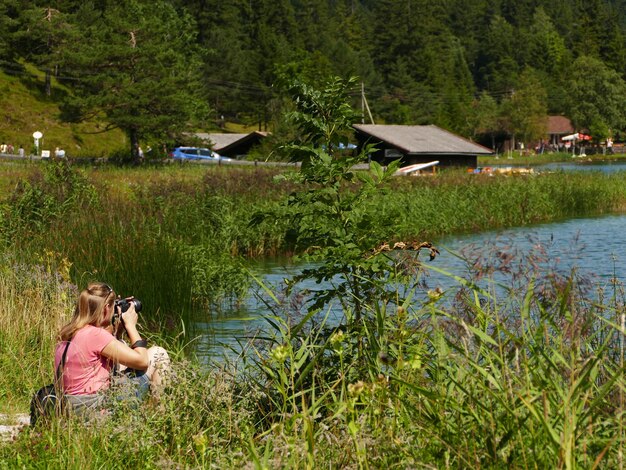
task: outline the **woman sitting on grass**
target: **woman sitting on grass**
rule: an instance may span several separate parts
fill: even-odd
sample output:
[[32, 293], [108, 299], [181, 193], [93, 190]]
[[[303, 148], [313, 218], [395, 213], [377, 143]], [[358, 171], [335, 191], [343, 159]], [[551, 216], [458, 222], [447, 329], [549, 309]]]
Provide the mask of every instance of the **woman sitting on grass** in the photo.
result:
[[[55, 370], [58, 370], [68, 343], [65, 362], [62, 368], [61, 385], [70, 408], [77, 414], [83, 414], [87, 411], [100, 410], [108, 408], [106, 391], [119, 386], [125, 390], [119, 397], [126, 399], [142, 399], [151, 388], [153, 393], [158, 393], [169, 371], [169, 356], [163, 348], [154, 346], [148, 349], [147, 342], [141, 338], [137, 330], [138, 315], [133, 301], [125, 312], [121, 313], [115, 304], [116, 296], [111, 287], [103, 283], [91, 283], [80, 295], [71, 321], [61, 329], [55, 353]], [[123, 331], [116, 331], [121, 324], [125, 328], [131, 347], [118, 339]], [[114, 314], [120, 318], [116, 325], [113, 324]], [[121, 371], [118, 375], [111, 372], [119, 367]]]

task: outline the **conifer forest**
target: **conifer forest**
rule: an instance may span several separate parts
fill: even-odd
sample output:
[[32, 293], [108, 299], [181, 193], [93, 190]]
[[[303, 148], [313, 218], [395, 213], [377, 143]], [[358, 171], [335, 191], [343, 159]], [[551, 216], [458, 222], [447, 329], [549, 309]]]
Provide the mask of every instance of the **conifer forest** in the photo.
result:
[[161, 0], [151, 1], [1, 0], [0, 64], [5, 72], [29, 79], [31, 67], [45, 74], [46, 93], [53, 96], [52, 79], [64, 86], [62, 118], [70, 122], [103, 115], [107, 127], [123, 129], [132, 142], [151, 136], [172, 136], [191, 129], [211, 129], [227, 121], [279, 132], [286, 105], [278, 84], [286, 77], [297, 75], [313, 85], [327, 76], [358, 77], [352, 93], [355, 108], [362, 110], [364, 122], [399, 124], [435, 124], [474, 140], [504, 133], [529, 141], [545, 133], [545, 115], [566, 115], [576, 127], [600, 139], [610, 136], [618, 139], [626, 121], [626, 47], [626, 3], [622, 0], [321, 0]]

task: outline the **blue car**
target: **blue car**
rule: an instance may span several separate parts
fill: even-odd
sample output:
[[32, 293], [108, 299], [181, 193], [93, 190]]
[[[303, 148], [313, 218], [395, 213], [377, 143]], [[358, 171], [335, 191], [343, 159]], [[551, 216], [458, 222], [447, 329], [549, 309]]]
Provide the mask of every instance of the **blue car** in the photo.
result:
[[220, 156], [219, 154], [207, 148], [189, 147], [176, 147], [169, 155], [171, 158], [183, 160], [216, 160], [228, 161], [231, 159], [224, 157]]

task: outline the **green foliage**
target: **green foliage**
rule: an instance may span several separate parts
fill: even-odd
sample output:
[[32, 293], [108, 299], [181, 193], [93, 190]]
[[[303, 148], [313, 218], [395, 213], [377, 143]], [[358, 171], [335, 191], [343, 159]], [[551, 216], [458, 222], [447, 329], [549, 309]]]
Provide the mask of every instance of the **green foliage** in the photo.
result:
[[497, 102], [492, 96], [485, 92], [483, 92], [473, 103], [470, 126], [473, 130], [475, 136], [482, 134], [490, 135], [493, 137], [495, 133], [497, 133], [500, 127], [500, 110]]
[[65, 70], [81, 79], [74, 85], [75, 95], [68, 97], [67, 118], [79, 120], [88, 115], [105, 114], [111, 128], [121, 128], [129, 137], [129, 153], [136, 160], [139, 139], [153, 138], [168, 139], [176, 136], [193, 126], [193, 118], [202, 117], [204, 104], [197, 99], [196, 88], [199, 78], [199, 64], [194, 43], [195, 34], [192, 18], [175, 10], [168, 2], [148, 4], [133, 0], [109, 5], [101, 16], [90, 4], [84, 4], [75, 14], [71, 42], [59, 50]]
[[522, 142], [531, 142], [541, 140], [547, 134], [547, 99], [546, 92], [533, 69], [527, 68], [520, 75], [511, 97], [505, 100], [502, 104], [505, 127], [512, 136], [520, 138]]
[[[450, 272], [448, 287], [425, 291], [421, 282], [426, 268], [413, 253], [366, 249], [389, 234], [443, 233], [504, 224], [521, 224], [614, 208], [625, 201], [624, 175], [552, 174], [521, 178], [448, 173], [432, 178], [394, 179], [391, 185], [379, 165], [359, 174], [343, 167], [340, 153], [332, 157], [318, 148], [307, 151], [309, 166], [294, 175], [295, 184], [270, 187], [270, 174], [211, 168], [118, 169], [105, 167], [87, 172], [101, 196], [89, 206], [97, 210], [67, 213], [49, 225], [37, 256], [24, 263], [24, 252], [9, 244], [0, 256], [0, 390], [3, 406], [25, 411], [30, 392], [50, 380], [55, 333], [67, 316], [77, 292], [69, 277], [80, 262], [78, 281], [105, 275], [122, 293], [137, 294], [145, 301], [145, 320], [153, 308], [175, 308], [175, 326], [186, 309], [191, 286], [207, 297], [220, 298], [211, 288], [227, 289], [227, 278], [241, 279], [226, 255], [243, 240], [255, 241], [272, 233], [278, 238], [293, 226], [307, 257], [318, 261], [320, 269], [308, 276], [335, 272], [333, 295], [343, 296], [331, 309], [297, 311], [269, 290], [268, 330], [248, 345], [247, 354], [233, 362], [202, 364], [184, 359], [188, 337], [151, 334], [151, 341], [165, 346], [174, 358], [174, 379], [158, 400], [149, 400], [143, 407], [103, 418], [93, 425], [70, 419], [37, 430], [25, 429], [13, 441], [0, 443], [0, 459], [5, 467], [96, 468], [110, 466], [112, 454], [130, 467], [241, 467], [258, 464], [273, 468], [333, 467], [564, 468], [619, 467], [624, 439], [620, 421], [623, 414], [623, 289], [617, 280], [607, 290], [595, 290], [577, 272], [535, 271], [541, 260], [500, 250], [476, 253], [467, 259], [471, 274], [466, 278]], [[279, 215], [246, 232], [252, 212], [270, 207]], [[49, 167], [56, 186], [79, 177]], [[314, 303], [325, 303], [328, 291], [310, 292]], [[482, 271], [475, 259], [508, 261], [489, 263]], [[285, 192], [294, 205], [282, 203]], [[392, 223], [383, 214], [397, 213]], [[57, 251], [43, 250], [46, 242]]]
[[[295, 146], [291, 148], [293, 155], [292, 161], [300, 161], [304, 163], [304, 169], [307, 169], [306, 163], [310, 158], [305, 157], [307, 153], [316, 153], [316, 147], [321, 147], [331, 158], [339, 146], [351, 132], [351, 127], [358, 116], [346, 100], [347, 94], [356, 82], [356, 77], [345, 80], [335, 76], [322, 85], [322, 89], [316, 88], [298, 79], [290, 79], [287, 75], [281, 79], [287, 82], [283, 85], [290, 96], [296, 108], [288, 117], [294, 124], [299, 131], [300, 139], [306, 146]], [[353, 159], [342, 158], [343, 165], [353, 163]], [[314, 172], [307, 171], [308, 177], [313, 177]]]
[[35, 173], [30, 180], [21, 181], [17, 186], [3, 209], [0, 218], [6, 222], [0, 230], [5, 240], [16, 241], [46, 230], [54, 221], [67, 215], [78, 207], [87, 207], [98, 200], [96, 190], [80, 173], [74, 170], [68, 162], [64, 161], [50, 162], [45, 166], [42, 173]]
[[566, 48], [564, 39], [560, 35], [549, 16], [542, 7], [538, 7], [533, 16], [533, 21], [530, 30], [530, 62], [535, 68], [552, 73], [558, 73], [566, 63], [565, 62], [569, 55]]
[[[165, 466], [234, 468], [256, 463], [275, 468], [334, 466], [459, 467], [570, 468], [617, 467], [623, 442], [619, 418], [623, 412], [623, 354], [620, 350], [623, 293], [620, 287], [593, 295], [580, 275], [526, 270], [533, 259], [518, 259], [528, 281], [520, 292], [487, 282], [485, 289], [470, 286], [475, 279], [458, 279], [459, 286], [431, 292], [422, 300], [410, 299], [388, 311], [369, 303], [375, 322], [361, 332], [368, 346], [360, 364], [353, 360], [358, 351], [359, 335], [346, 329], [333, 327], [328, 316], [312, 324], [309, 315], [297, 321], [277, 315], [266, 316], [271, 326], [265, 348], [258, 339], [252, 352], [236, 363], [224, 362], [213, 370], [186, 359], [176, 342], [156, 336], [151, 340], [165, 346], [173, 357], [174, 378], [158, 400], [149, 400], [142, 407], [99, 418], [95, 425], [71, 418], [39, 429], [24, 429], [13, 441], [0, 443], [0, 456], [6, 467], [95, 468], [110, 465], [112, 454], [131, 467], [153, 468]], [[4, 359], [19, 354], [30, 367], [18, 368], [13, 361], [1, 360], [3, 398], [12, 402], [50, 377], [54, 323], [67, 312], [70, 291], [64, 289], [59, 277], [27, 269], [2, 277], [0, 319]], [[515, 285], [513, 272], [503, 286]]]
[[[318, 295], [314, 307], [319, 308], [341, 293], [340, 298], [360, 298], [372, 289], [381, 269], [381, 261], [367, 255], [388, 236], [388, 232], [380, 229], [393, 219], [393, 212], [375, 217], [366, 209], [372, 200], [380, 195], [383, 187], [398, 167], [397, 161], [385, 169], [373, 161], [370, 174], [351, 170], [354, 164], [365, 159], [370, 147], [357, 156], [339, 153], [338, 149], [343, 137], [350, 127], [354, 113], [346, 101], [346, 93], [354, 81], [331, 78], [323, 90], [316, 90], [297, 80], [287, 84], [296, 108], [291, 117], [300, 133], [302, 142], [287, 146], [293, 160], [302, 162], [300, 171], [289, 176], [303, 188], [292, 193], [285, 203], [286, 212], [281, 213], [290, 228], [286, 241], [309, 262], [321, 263], [319, 267], [307, 270], [295, 278], [294, 282], [313, 277], [317, 282], [329, 281], [339, 275], [342, 280], [338, 286]], [[257, 225], [270, 218], [275, 219], [276, 213], [258, 214], [252, 223]], [[361, 307], [357, 306], [357, 317], [361, 315]]]
[[[626, 83], [618, 73], [610, 69], [599, 60], [589, 56], [581, 56], [573, 63], [569, 86], [571, 100], [569, 107], [572, 118], [576, 125], [582, 128], [592, 129], [621, 129], [626, 122], [626, 116], [624, 112], [623, 103], [626, 98]], [[602, 134], [593, 137], [602, 138]]]
[[[622, 293], [616, 290], [610, 299], [590, 297], [584, 280], [574, 273], [538, 272], [531, 268], [532, 257], [518, 260], [525, 279], [522, 290], [510, 289], [519, 273], [503, 270], [507, 279], [499, 288], [491, 284], [484, 290], [474, 286], [473, 280], [449, 275], [460, 283], [456, 289], [429, 291], [423, 300], [412, 299], [388, 312], [378, 304], [368, 304], [376, 321], [359, 331], [329, 325], [330, 310], [320, 321], [311, 322], [310, 314], [296, 322], [292, 317], [266, 316], [273, 336], [251, 356], [244, 357], [253, 387], [267, 392], [259, 403], [259, 437], [250, 457], [298, 467], [305, 462], [351, 461], [403, 466], [425, 465], [456, 467], [536, 467], [575, 468], [602, 464], [609, 467], [620, 459], [621, 431], [619, 413], [624, 407], [618, 385], [623, 381], [623, 358], [616, 349], [623, 335], [614, 321], [624, 315], [619, 311]], [[300, 442], [301, 451], [290, 456], [281, 452], [281, 443]], [[332, 450], [325, 446], [329, 435], [342, 436]], [[357, 362], [360, 340], [369, 345]], [[394, 449], [390, 456], [382, 449]], [[484, 254], [489, 260], [494, 252]]]
[[[57, 102], [67, 94], [62, 115], [52, 117], [63, 125], [89, 116], [101, 126], [74, 129], [76, 133], [59, 139], [62, 146], [71, 140], [82, 153], [98, 145], [91, 133], [115, 128], [124, 130], [132, 150], [139, 141], [157, 148], [176, 143], [184, 132], [225, 128], [224, 123], [281, 132], [281, 123], [287, 107], [272, 87], [281, 73], [303, 73], [308, 79], [331, 74], [360, 77], [375, 121], [397, 124], [435, 124], [469, 137], [477, 131], [471, 127], [471, 104], [478, 93], [487, 92], [500, 104], [518, 86], [519, 76], [528, 67], [535, 69], [546, 95], [547, 112], [575, 118], [584, 127], [606, 126], [614, 132], [623, 130], [611, 104], [592, 118], [585, 106], [586, 98], [571, 100], [572, 78], [578, 76], [573, 62], [588, 55], [619, 76], [624, 76], [626, 23], [624, 9], [610, 0], [570, 2], [564, 0], [484, 1], [453, 0], [448, 2], [343, 0], [330, 2], [317, 0], [199, 1], [164, 0], [152, 6], [142, 0], [88, 3], [65, 0], [50, 5], [37, 2], [4, 1], [0, 25], [6, 33], [0, 43], [0, 65], [35, 92], [45, 89], [47, 98]], [[517, 136], [529, 134], [526, 124], [513, 128], [513, 119], [510, 133]], [[11, 124], [14, 118], [13, 99], [3, 107]], [[358, 102], [356, 89], [350, 94], [354, 105]], [[41, 70], [33, 75], [29, 69], [33, 64]], [[28, 121], [20, 134], [30, 134]], [[18, 123], [7, 127], [14, 136]]]

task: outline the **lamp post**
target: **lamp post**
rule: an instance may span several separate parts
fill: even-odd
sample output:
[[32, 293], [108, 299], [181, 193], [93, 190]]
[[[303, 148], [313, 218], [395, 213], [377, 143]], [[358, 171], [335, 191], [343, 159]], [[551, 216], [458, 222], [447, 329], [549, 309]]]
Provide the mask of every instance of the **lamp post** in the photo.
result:
[[39, 131], [35, 131], [33, 134], [34, 141], [35, 151], [36, 156], [39, 156], [39, 140], [43, 138], [43, 134]]

